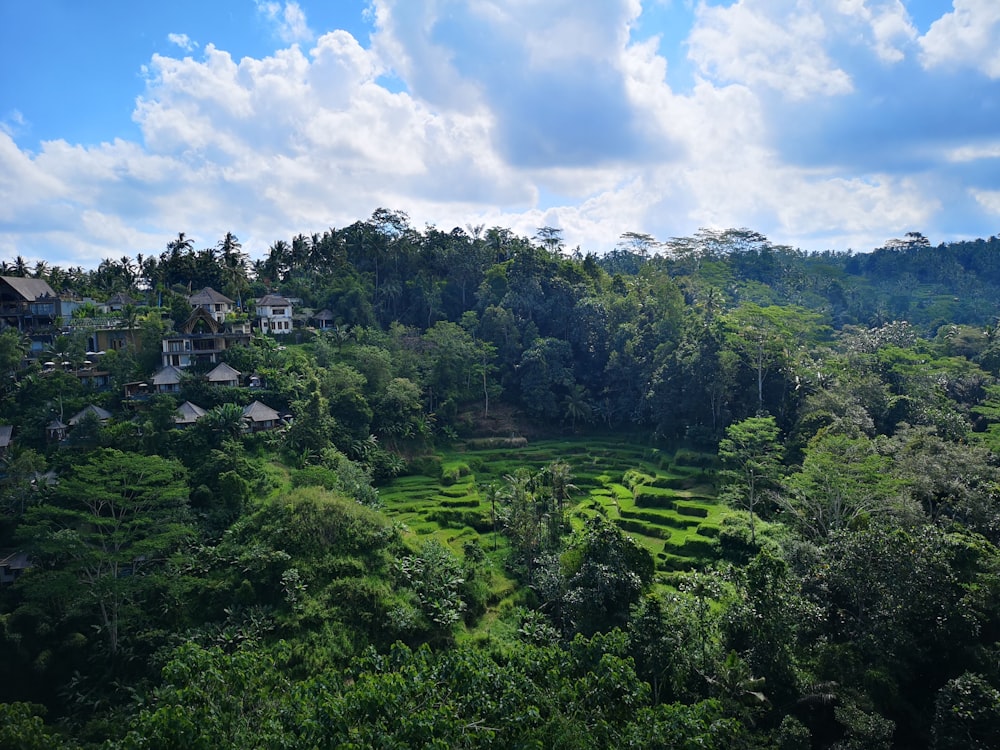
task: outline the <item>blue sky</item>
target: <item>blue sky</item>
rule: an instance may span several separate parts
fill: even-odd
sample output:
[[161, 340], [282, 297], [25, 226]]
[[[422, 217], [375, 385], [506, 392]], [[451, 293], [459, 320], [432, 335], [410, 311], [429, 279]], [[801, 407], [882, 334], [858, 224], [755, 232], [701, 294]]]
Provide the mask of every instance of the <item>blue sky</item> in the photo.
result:
[[105, 257], [157, 253], [180, 231], [209, 247], [231, 230], [255, 258], [276, 240], [346, 225], [381, 207], [407, 211], [415, 227], [505, 226], [531, 236], [540, 225], [560, 227], [568, 246], [603, 253], [625, 232], [646, 232], [661, 240], [709, 227], [750, 227], [779, 242], [810, 250], [868, 250], [908, 231], [920, 231], [936, 242], [996, 234], [1000, 221], [1000, 4], [993, 0], [471, 0], [93, 0], [0, 0], [0, 256], [92, 267]]

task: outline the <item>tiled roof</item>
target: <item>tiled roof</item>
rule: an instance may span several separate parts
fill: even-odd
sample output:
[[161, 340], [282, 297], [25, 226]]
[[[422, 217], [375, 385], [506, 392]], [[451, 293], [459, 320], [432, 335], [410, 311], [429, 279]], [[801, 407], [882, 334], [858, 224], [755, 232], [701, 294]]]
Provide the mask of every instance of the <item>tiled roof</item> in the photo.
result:
[[280, 295], [273, 294], [269, 294], [257, 300], [256, 304], [258, 307], [263, 306], [290, 306], [291, 304], [289, 299]]
[[226, 363], [221, 363], [207, 373], [206, 377], [209, 382], [221, 382], [238, 381], [242, 374]]
[[280, 420], [280, 416], [278, 412], [259, 401], [254, 401], [243, 409], [243, 416], [253, 422], [263, 422]]
[[162, 368], [152, 375], [152, 383], [155, 385], [167, 385], [180, 383], [182, 372], [177, 368], [169, 365]]
[[89, 413], [94, 413], [100, 421], [105, 421], [111, 418], [112, 414], [106, 410], [95, 405], [91, 404], [86, 407], [71, 418], [69, 422], [69, 426], [75, 426]]
[[179, 424], [191, 424], [195, 422], [200, 418], [206, 414], [206, 410], [188, 401], [186, 401], [177, 408], [178, 413], [175, 417], [175, 422]]
[[4, 276], [0, 278], [16, 291], [24, 300], [33, 301], [38, 298], [49, 296], [53, 298], [57, 296], [47, 282], [41, 279], [35, 279], [20, 277]]
[[189, 303], [194, 306], [209, 304], [233, 304], [235, 301], [229, 298], [210, 287], [205, 288], [189, 297]]

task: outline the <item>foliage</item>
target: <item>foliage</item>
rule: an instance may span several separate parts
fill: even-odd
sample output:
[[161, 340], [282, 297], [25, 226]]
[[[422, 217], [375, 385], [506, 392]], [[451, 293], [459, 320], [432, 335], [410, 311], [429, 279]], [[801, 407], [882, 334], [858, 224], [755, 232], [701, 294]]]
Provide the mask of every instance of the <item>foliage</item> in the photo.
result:
[[[1000, 240], [994, 237], [934, 247], [916, 231], [869, 254], [800, 252], [747, 229], [709, 230], [665, 241], [629, 231], [610, 254], [565, 253], [559, 228], [543, 227], [530, 239], [500, 227], [414, 228], [405, 212], [379, 208], [366, 221], [275, 242], [254, 262], [233, 232], [202, 248], [181, 232], [162, 253], [105, 260], [93, 271], [38, 264], [34, 273], [56, 288], [103, 299], [120, 290], [140, 301], [122, 311], [127, 341], [100, 361], [114, 385], [102, 392], [84, 369], [94, 321], [75, 317], [72, 332], [4, 330], [0, 336], [0, 421], [13, 427], [13, 442], [0, 462], [0, 547], [29, 551], [33, 567], [0, 593], [0, 643], [4, 656], [2, 744], [159, 746], [738, 747], [985, 747], [995, 733], [1000, 585], [998, 472]], [[122, 399], [123, 386], [159, 367], [163, 335], [190, 315], [189, 293], [208, 285], [246, 305], [268, 292], [285, 294], [333, 315], [333, 328], [228, 347], [222, 358], [255, 381], [254, 388], [218, 388], [188, 376], [180, 395], [209, 411], [196, 425], [178, 431], [173, 397]], [[279, 431], [247, 435], [241, 408], [255, 398], [294, 418]], [[110, 424], [83, 419], [64, 442], [51, 439], [45, 427], [94, 403], [114, 412]], [[741, 512], [717, 505], [716, 487]]]
[[782, 449], [778, 439], [779, 430], [773, 417], [750, 417], [727, 428], [725, 437], [719, 444], [719, 456], [725, 468], [722, 474], [730, 489], [730, 496], [735, 504], [746, 509], [750, 515], [751, 531], [751, 542], [756, 544], [756, 528], [755, 513], [759, 513], [766, 491], [776, 485], [781, 473], [781, 459]]
[[187, 521], [187, 494], [183, 469], [178, 463], [158, 457], [128, 454], [105, 448], [94, 453], [59, 482], [52, 503], [28, 508], [18, 534], [32, 552], [38, 568], [31, 570], [23, 583], [31, 586], [33, 578], [58, 578], [69, 572], [81, 586], [66, 606], [93, 607], [111, 655], [118, 653], [123, 633], [127, 632], [128, 613], [147, 584], [149, 574], [165, 562], [165, 557], [194, 533]]

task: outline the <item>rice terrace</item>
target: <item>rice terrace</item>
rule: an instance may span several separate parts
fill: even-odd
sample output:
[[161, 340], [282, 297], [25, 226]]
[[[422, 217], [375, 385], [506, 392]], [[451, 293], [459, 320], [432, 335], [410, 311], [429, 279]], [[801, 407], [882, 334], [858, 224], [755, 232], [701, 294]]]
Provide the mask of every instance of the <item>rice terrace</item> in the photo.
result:
[[701, 567], [719, 556], [717, 542], [722, 518], [734, 512], [716, 501], [711, 475], [713, 456], [680, 449], [673, 453], [613, 439], [574, 438], [526, 443], [523, 439], [470, 441], [466, 448], [416, 461], [421, 472], [398, 478], [381, 491], [385, 513], [416, 537], [433, 536], [459, 553], [467, 542], [477, 541], [485, 550], [506, 544], [488, 491], [524, 468], [537, 473], [554, 463], [567, 463], [571, 485], [565, 509], [573, 528], [581, 527], [585, 518], [600, 515], [619, 526], [652, 555], [661, 574]]

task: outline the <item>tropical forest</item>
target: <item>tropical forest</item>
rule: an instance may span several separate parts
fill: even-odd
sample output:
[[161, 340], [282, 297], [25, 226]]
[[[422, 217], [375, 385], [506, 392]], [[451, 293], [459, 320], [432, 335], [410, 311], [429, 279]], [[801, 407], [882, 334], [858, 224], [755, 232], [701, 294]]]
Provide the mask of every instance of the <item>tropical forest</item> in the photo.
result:
[[1000, 730], [1000, 238], [933, 244], [913, 231], [870, 252], [803, 252], [741, 227], [666, 239], [628, 232], [604, 255], [565, 245], [559, 228], [542, 227], [530, 238], [500, 227], [415, 228], [404, 212], [380, 209], [352, 225], [245, 250], [234, 232], [202, 243], [179, 233], [154, 252], [105, 260], [90, 270], [8, 258], [0, 274], [0, 747], [35, 749], [416, 748], [995, 749]]

